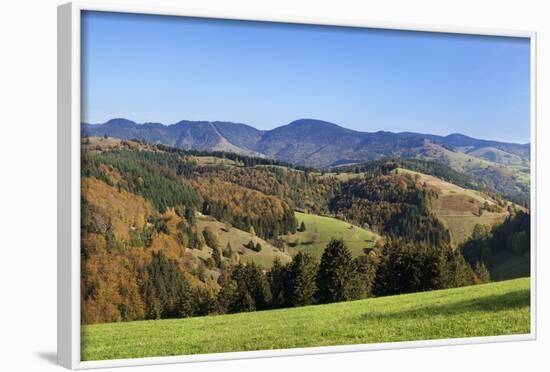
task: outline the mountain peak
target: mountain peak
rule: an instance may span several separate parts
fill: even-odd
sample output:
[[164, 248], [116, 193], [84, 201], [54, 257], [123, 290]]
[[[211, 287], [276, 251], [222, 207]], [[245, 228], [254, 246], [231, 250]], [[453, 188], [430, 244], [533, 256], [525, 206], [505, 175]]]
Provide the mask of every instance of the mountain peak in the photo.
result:
[[460, 133], [452, 133], [444, 137], [447, 139], [471, 139], [473, 138]]
[[127, 127], [136, 125], [137, 124], [133, 121], [123, 118], [113, 118], [104, 123], [104, 125], [114, 125], [124, 127], [122, 126]]
[[286, 126], [291, 127], [302, 127], [306, 126], [309, 127], [314, 126], [335, 127], [344, 129], [345, 128], [339, 126], [336, 124], [321, 120], [317, 119], [307, 118], [300, 118], [302, 119], [298, 119], [291, 122]]

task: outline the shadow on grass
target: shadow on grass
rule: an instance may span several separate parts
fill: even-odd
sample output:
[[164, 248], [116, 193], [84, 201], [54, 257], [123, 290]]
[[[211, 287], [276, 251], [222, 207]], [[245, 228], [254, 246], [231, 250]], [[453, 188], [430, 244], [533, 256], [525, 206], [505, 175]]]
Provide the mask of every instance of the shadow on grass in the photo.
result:
[[505, 310], [510, 310], [519, 309], [530, 305], [530, 289], [525, 289], [499, 295], [492, 295], [477, 299], [473, 299], [432, 306], [422, 306], [412, 309], [393, 312], [369, 312], [361, 315], [361, 320], [384, 319], [399, 319], [426, 318], [440, 315], [444, 316], [455, 315], [468, 312], [497, 312]]

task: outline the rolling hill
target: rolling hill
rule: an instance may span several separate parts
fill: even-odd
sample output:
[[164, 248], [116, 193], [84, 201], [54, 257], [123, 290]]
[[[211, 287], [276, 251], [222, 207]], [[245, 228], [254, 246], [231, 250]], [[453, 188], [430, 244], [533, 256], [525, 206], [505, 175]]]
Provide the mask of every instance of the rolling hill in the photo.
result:
[[487, 194], [479, 191], [466, 189], [433, 176], [411, 171], [407, 169], [399, 168], [397, 172], [408, 174], [419, 177], [420, 182], [425, 183], [428, 188], [436, 192], [438, 196], [431, 202], [431, 207], [436, 215], [449, 229], [454, 243], [459, 244], [471, 235], [474, 227], [477, 224], [492, 226], [503, 221], [509, 214], [507, 207], [513, 203], [497, 200]]
[[[266, 269], [270, 268], [276, 258], [283, 263], [288, 263], [291, 259], [290, 255], [278, 249], [264, 239], [218, 221], [211, 217], [207, 216], [200, 216], [197, 220], [197, 227], [202, 231], [206, 228], [210, 228], [218, 234], [220, 245], [223, 249], [229, 243], [239, 257], [239, 262], [248, 263], [254, 263]], [[245, 246], [251, 241], [255, 244], [260, 244], [263, 249], [259, 252], [253, 251]], [[209, 253], [203, 257], [208, 257]], [[200, 254], [201, 250], [196, 252]]]
[[331, 217], [299, 212], [295, 213], [299, 224], [304, 223], [306, 228], [305, 231], [298, 231], [293, 234], [289, 234], [284, 237], [285, 240], [290, 247], [290, 252], [297, 251], [302, 251], [307, 252], [320, 259], [326, 246], [331, 238], [340, 238], [344, 240], [354, 257], [364, 254], [364, 249], [373, 247], [375, 242], [381, 237], [371, 231], [349, 223]]
[[139, 124], [125, 119], [113, 119], [101, 124], [82, 124], [81, 130], [82, 136], [101, 136], [105, 135], [125, 139], [138, 139], [185, 149], [233, 152], [239, 154], [272, 158], [299, 165], [321, 168], [333, 165], [354, 163], [386, 157], [412, 158], [434, 160], [444, 163], [456, 170], [468, 174], [487, 187], [493, 189], [506, 196], [529, 196], [530, 145], [509, 143], [471, 138], [461, 134], [454, 134], [443, 136], [407, 132], [395, 133], [382, 131], [369, 133], [352, 130], [325, 121], [310, 119], [300, 119], [271, 130], [261, 131], [245, 124], [228, 122], [188, 121], [184, 120], [171, 125], [152, 123]]
[[[459, 186], [442, 178], [405, 168], [403, 166], [411, 166], [410, 162], [403, 162], [400, 168], [396, 168], [393, 172], [401, 174], [407, 174], [418, 178], [419, 182], [438, 195], [430, 202], [430, 208], [449, 230], [451, 234], [452, 243], [456, 246], [472, 235], [473, 227], [477, 224], [492, 226], [502, 222], [509, 215], [508, 206], [523, 210], [523, 208], [508, 201], [494, 197], [485, 192]], [[337, 173], [325, 173], [323, 177], [334, 177], [344, 182], [353, 179], [364, 177], [364, 172], [350, 172], [348, 168], [343, 168]], [[468, 179], [464, 180], [461, 178], [454, 181], [457, 182], [468, 183]], [[459, 176], [461, 175], [452, 173], [451, 176]]]
[[[322, 263], [335, 258], [331, 250], [341, 250], [349, 281], [341, 291], [346, 297], [328, 302], [476, 284], [489, 280], [488, 268], [504, 278], [503, 273], [515, 276], [525, 273], [523, 261], [515, 260], [517, 253], [530, 250], [526, 235], [529, 216], [512, 233], [499, 238], [507, 248], [505, 259], [487, 261], [489, 266], [479, 268], [479, 252], [484, 253], [482, 241], [469, 250], [468, 263], [461, 258], [462, 250], [453, 249], [461, 240], [471, 235], [475, 224], [493, 225], [506, 217], [510, 203], [481, 191], [467, 189], [471, 179], [438, 163], [414, 160], [400, 161], [415, 170], [398, 168], [399, 162], [384, 159], [362, 167], [321, 170], [298, 167], [270, 159], [227, 152], [184, 150], [141, 141], [99, 137], [83, 137], [81, 144], [82, 324], [193, 316], [308, 305], [325, 301], [312, 286], [302, 298], [294, 294], [295, 280], [317, 285], [315, 272], [321, 272]], [[389, 263], [406, 262], [394, 275]], [[385, 276], [375, 285], [378, 266]], [[428, 271], [415, 270], [426, 265], [438, 265]], [[427, 277], [418, 281], [406, 279], [409, 275]], [[432, 172], [440, 178], [417, 171]], [[297, 276], [302, 271], [306, 277]]]
[[82, 360], [96, 360], [213, 353], [224, 352], [373, 343], [520, 334], [530, 333], [530, 278], [513, 280], [460, 288], [305, 307], [247, 313], [179, 319], [158, 320], [86, 325], [82, 327]]
[[[450, 230], [454, 243], [458, 244], [470, 235], [474, 226], [478, 223], [491, 226], [503, 221], [508, 214], [507, 206], [512, 204], [499, 199], [498, 201], [487, 193], [460, 186], [456, 183], [469, 184], [469, 178], [462, 179], [461, 173], [452, 173], [452, 182], [417, 171], [410, 170], [405, 168], [399, 168], [397, 172], [418, 176], [421, 182], [437, 193], [438, 197], [432, 204], [432, 208], [437, 216]], [[299, 223], [305, 222], [307, 231], [286, 235], [285, 240], [292, 245], [298, 241], [300, 247], [306, 248], [318, 256], [322, 253], [322, 248], [330, 239], [330, 234], [344, 237], [348, 241], [353, 252], [359, 255], [363, 248], [368, 248], [371, 244], [369, 234], [373, 233], [330, 217], [295, 212]], [[212, 156], [189, 156], [196, 164], [213, 168], [222, 166], [228, 169], [243, 169], [242, 164], [238, 164], [234, 160]], [[336, 167], [330, 172], [316, 173], [320, 178], [328, 180], [333, 178], [342, 182], [362, 176], [362, 172], [356, 173], [352, 172], [352, 167], [341, 167], [339, 171], [335, 174]], [[111, 138], [90, 137], [87, 148], [93, 148], [114, 149], [121, 148], [121, 141]], [[467, 154], [459, 153], [454, 156], [455, 167], [475, 166], [471, 164], [485, 165], [485, 159], [476, 159], [470, 162]], [[248, 174], [244, 173], [236, 178], [243, 180], [252, 177], [257, 177], [263, 173]], [[222, 234], [222, 242], [224, 247], [228, 242], [222, 229], [216, 227]], [[370, 241], [365, 244], [355, 237], [360, 235]], [[447, 169], [443, 168], [444, 174], [449, 174], [453, 168]], [[242, 241], [248, 242], [250, 236], [243, 236]], [[264, 168], [266, 173], [270, 173], [269, 168]], [[258, 166], [258, 171], [263, 170], [262, 166]], [[238, 247], [243, 243], [239, 239]], [[281, 168], [280, 172], [289, 171]], [[404, 166], [409, 162], [403, 161]], [[425, 163], [433, 166], [434, 163]], [[268, 246], [273, 247], [268, 243], [264, 243]], [[241, 231], [244, 235], [249, 233]], [[286, 257], [281, 257], [284, 262]]]

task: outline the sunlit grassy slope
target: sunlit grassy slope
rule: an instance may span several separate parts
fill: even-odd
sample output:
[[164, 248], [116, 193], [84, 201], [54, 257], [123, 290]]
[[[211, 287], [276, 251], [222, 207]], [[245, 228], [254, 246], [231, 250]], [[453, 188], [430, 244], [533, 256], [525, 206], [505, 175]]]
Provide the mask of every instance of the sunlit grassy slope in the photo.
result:
[[[239, 254], [241, 263], [249, 263], [253, 262], [263, 268], [270, 268], [277, 257], [281, 263], [286, 263], [291, 260], [290, 255], [277, 249], [266, 241], [254, 235], [218, 221], [210, 217], [202, 217], [197, 220], [197, 226], [201, 232], [207, 227], [211, 228], [219, 237], [220, 247], [223, 250], [229, 242], [233, 250]], [[245, 247], [250, 241], [261, 244], [262, 249], [259, 253]], [[206, 259], [211, 255], [210, 251], [197, 251], [196, 255], [202, 255]]]
[[294, 248], [294, 252], [298, 250], [308, 252], [317, 257], [320, 258], [326, 246], [331, 238], [339, 238], [343, 239], [350, 250], [353, 256], [360, 256], [365, 248], [372, 248], [376, 240], [380, 237], [371, 231], [370, 231], [349, 223], [334, 218], [297, 212], [295, 213], [299, 226], [303, 221], [307, 229], [305, 231], [287, 235], [285, 239], [288, 245]]
[[194, 354], [271, 349], [419, 340], [499, 335], [521, 334], [530, 333], [530, 278], [519, 279], [468, 287], [323, 305], [248, 313], [181, 319], [90, 325], [82, 327], [82, 360], [89, 360]]
[[509, 215], [506, 207], [497, 212], [482, 211], [484, 212], [479, 216], [479, 209], [486, 203], [492, 206], [496, 204], [495, 200], [485, 193], [478, 191], [463, 188], [436, 177], [400, 168], [399, 167], [398, 172], [419, 177], [420, 181], [438, 194], [438, 197], [432, 201], [431, 206], [433, 211], [436, 215], [449, 229], [454, 243], [458, 244], [471, 236], [473, 229], [476, 224], [480, 224], [492, 226], [501, 222]]

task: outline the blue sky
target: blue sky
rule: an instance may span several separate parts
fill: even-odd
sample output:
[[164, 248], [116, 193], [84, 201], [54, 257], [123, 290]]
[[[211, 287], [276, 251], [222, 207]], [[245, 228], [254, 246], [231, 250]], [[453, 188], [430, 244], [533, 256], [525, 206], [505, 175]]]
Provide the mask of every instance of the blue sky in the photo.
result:
[[219, 120], [245, 123], [260, 129], [270, 129], [300, 118], [317, 118], [362, 131], [411, 131], [444, 135], [457, 132], [480, 138], [526, 143], [530, 141], [530, 56], [529, 39], [427, 33], [336, 27], [298, 25], [112, 13], [85, 12], [82, 17], [82, 122], [99, 123], [121, 116], [138, 122], [158, 122], [170, 124], [183, 120]]

